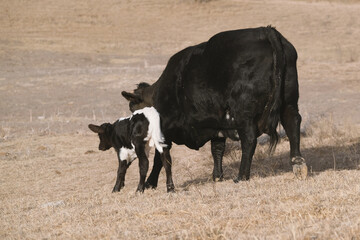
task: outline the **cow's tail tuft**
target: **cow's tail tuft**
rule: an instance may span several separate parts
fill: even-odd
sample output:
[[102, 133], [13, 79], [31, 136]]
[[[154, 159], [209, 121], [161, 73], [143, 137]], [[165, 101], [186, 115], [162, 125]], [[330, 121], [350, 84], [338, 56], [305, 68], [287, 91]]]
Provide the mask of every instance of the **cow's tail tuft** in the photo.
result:
[[278, 134], [276, 130], [280, 120], [280, 114], [282, 102], [282, 92], [285, 64], [286, 64], [284, 52], [280, 37], [281, 37], [280, 33], [274, 28], [268, 25], [265, 30], [268, 39], [272, 47], [273, 51], [273, 71], [272, 75], [273, 85], [273, 90], [269, 100], [266, 111], [267, 118], [264, 123], [268, 134], [270, 135], [270, 145], [269, 150], [271, 154], [274, 151], [279, 140]]

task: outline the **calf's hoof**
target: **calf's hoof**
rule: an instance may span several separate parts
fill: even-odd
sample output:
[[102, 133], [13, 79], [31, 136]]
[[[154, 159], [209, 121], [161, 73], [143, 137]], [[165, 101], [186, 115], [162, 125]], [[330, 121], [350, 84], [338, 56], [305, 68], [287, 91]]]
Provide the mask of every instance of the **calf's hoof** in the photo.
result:
[[292, 166], [293, 168], [293, 172], [296, 178], [300, 179], [301, 180], [305, 180], [307, 177], [308, 173], [308, 169], [304, 158], [300, 157], [295, 157], [291, 159]]
[[152, 189], [156, 189], [157, 187], [157, 185], [154, 185], [148, 182], [145, 183], [145, 188], [147, 189], [151, 188]]
[[175, 193], [175, 189], [173, 188], [169, 188], [171, 189], [167, 189], [167, 193]]
[[124, 186], [124, 184], [123, 184], [119, 186], [115, 185], [112, 191], [112, 193], [120, 192], [120, 191]]
[[144, 193], [144, 188], [140, 188], [138, 187], [136, 191], [136, 193]]
[[238, 176], [237, 178], [233, 179], [234, 183], [239, 183], [241, 181], [248, 181], [249, 179], [249, 177], [243, 176]]

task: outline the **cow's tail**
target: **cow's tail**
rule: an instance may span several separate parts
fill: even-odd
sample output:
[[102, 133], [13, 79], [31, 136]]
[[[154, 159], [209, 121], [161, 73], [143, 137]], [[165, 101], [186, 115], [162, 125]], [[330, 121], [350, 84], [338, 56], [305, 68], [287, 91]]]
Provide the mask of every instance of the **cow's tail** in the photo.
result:
[[280, 114], [282, 102], [282, 93], [285, 65], [285, 57], [282, 43], [281, 42], [281, 36], [279, 32], [275, 28], [268, 26], [265, 30], [268, 39], [272, 47], [273, 51], [273, 63], [272, 84], [273, 89], [269, 100], [265, 110], [265, 119], [264, 123], [266, 131], [270, 136], [270, 145], [269, 149], [270, 153], [274, 151], [279, 140], [278, 134], [276, 130], [280, 120]]

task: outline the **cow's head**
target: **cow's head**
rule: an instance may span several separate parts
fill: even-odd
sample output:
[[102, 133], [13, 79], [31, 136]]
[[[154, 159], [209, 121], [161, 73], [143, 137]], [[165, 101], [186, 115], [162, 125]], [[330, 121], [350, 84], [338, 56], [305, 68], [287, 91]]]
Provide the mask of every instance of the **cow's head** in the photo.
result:
[[136, 89], [135, 89], [133, 93], [125, 92], [127, 91], [122, 91], [122, 96], [129, 101], [129, 107], [131, 112], [147, 107], [149, 107], [153, 106], [152, 98], [153, 92], [151, 87], [152, 86], [148, 84], [143, 82], [139, 84], [138, 84]]
[[88, 126], [90, 130], [98, 134], [100, 141], [99, 146], [99, 150], [105, 151], [111, 148], [112, 147], [112, 143], [111, 139], [114, 128], [112, 124], [108, 123], [103, 123], [102, 125], [98, 126], [93, 124], [89, 124]]

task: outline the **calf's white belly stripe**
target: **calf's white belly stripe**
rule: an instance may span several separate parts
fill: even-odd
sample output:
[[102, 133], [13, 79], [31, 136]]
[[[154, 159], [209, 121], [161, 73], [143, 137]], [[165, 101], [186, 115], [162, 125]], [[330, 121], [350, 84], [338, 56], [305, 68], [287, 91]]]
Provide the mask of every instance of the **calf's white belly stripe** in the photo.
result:
[[122, 147], [119, 152], [119, 157], [121, 161], [127, 161], [128, 164], [134, 161], [137, 157], [136, 152], [135, 154], [135, 150], [134, 146], [132, 149], [127, 149], [129, 148]]

